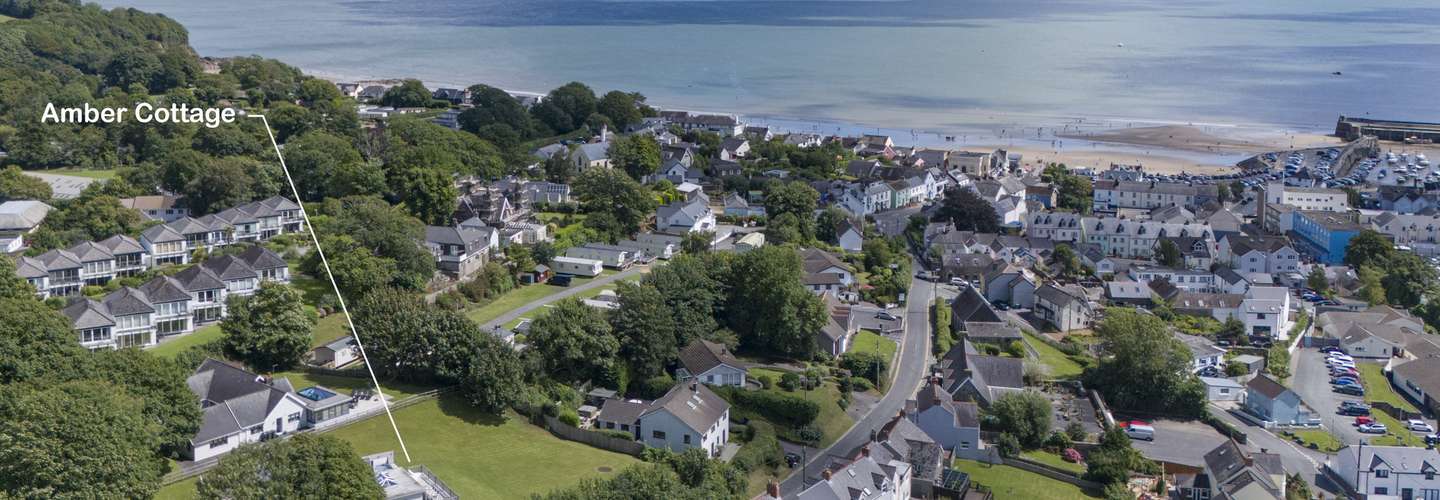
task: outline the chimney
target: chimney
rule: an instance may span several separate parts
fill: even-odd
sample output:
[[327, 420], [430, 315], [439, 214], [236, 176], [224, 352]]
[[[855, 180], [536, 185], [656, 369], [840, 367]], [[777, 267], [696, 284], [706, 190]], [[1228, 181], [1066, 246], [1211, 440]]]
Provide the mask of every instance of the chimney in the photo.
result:
[[780, 499], [780, 486], [778, 482], [773, 482], [768, 483], [766, 491], [768, 496], [773, 498]]
[[871, 452], [870, 451], [870, 447], [867, 445], [861, 448], [861, 453], [863, 457], [870, 457]]
[[831, 470], [827, 468], [827, 469], [823, 470], [821, 474], [822, 478], [826, 481], [830, 481], [832, 477], [832, 472]]

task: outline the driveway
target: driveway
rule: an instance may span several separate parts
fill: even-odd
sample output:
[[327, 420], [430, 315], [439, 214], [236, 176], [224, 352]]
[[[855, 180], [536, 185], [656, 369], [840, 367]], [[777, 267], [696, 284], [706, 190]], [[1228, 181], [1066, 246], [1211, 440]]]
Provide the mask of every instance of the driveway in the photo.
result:
[[543, 306], [599, 287], [603, 287], [621, 280], [636, 276], [644, 272], [648, 272], [649, 266], [645, 265], [638, 265], [618, 273], [601, 277], [583, 285], [572, 287], [562, 291], [525, 304], [509, 311], [482, 325], [485, 330], [489, 331], [506, 324], [530, 312]]
[[790, 497], [798, 495], [808, 484], [812, 484], [834, 457], [848, 457], [870, 440], [870, 434], [892, 419], [919, 388], [930, 363], [930, 334], [929, 307], [933, 299], [935, 285], [931, 282], [912, 278], [907, 296], [903, 337], [900, 342], [899, 357], [892, 375], [890, 389], [875, 406], [830, 447], [809, 456], [809, 460], [801, 469], [793, 471], [781, 484], [783, 496]]
[[[1132, 440], [1132, 446], [1149, 459], [1198, 467], [1204, 467], [1204, 455], [1226, 441], [1225, 437], [1213, 428], [1198, 421], [1182, 421], [1162, 419], [1148, 421], [1155, 429], [1155, 437], [1154, 441]], [[1118, 415], [1116, 420], [1122, 420]]]
[[1371, 436], [1358, 432], [1354, 425], [1354, 417], [1339, 415], [1338, 410], [1342, 401], [1352, 401], [1363, 402], [1363, 397], [1346, 395], [1333, 392], [1330, 382], [1329, 370], [1324, 361], [1324, 354], [1317, 349], [1300, 348], [1292, 356], [1295, 360], [1293, 369], [1295, 374], [1290, 380], [1293, 389], [1312, 408], [1320, 415], [1323, 426], [1343, 442], [1347, 444], [1356, 444]]
[[1287, 472], [1300, 474], [1310, 483], [1333, 494], [1341, 490], [1319, 473], [1319, 467], [1329, 458], [1324, 453], [1300, 447], [1265, 429], [1251, 425], [1248, 421], [1231, 414], [1226, 408], [1212, 404], [1210, 408], [1211, 413], [1221, 420], [1228, 423], [1247, 435], [1247, 445], [1254, 451], [1264, 450], [1279, 454]]

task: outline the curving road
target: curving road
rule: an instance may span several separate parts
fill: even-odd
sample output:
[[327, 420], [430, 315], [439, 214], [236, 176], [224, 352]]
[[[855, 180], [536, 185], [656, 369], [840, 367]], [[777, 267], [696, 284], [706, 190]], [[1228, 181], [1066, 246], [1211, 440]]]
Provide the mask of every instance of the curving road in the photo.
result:
[[[829, 456], [849, 456], [870, 440], [871, 430], [876, 430], [895, 416], [920, 387], [930, 363], [930, 332], [929, 307], [934, 297], [935, 283], [912, 278], [907, 297], [907, 309], [904, 333], [896, 368], [893, 372], [889, 390], [880, 401], [838, 440], [819, 454], [811, 456], [803, 468], [798, 469], [781, 483], [782, 496], [793, 496], [802, 491], [807, 483], [813, 484], [813, 479], [818, 478]], [[922, 269], [916, 262], [913, 268]]]

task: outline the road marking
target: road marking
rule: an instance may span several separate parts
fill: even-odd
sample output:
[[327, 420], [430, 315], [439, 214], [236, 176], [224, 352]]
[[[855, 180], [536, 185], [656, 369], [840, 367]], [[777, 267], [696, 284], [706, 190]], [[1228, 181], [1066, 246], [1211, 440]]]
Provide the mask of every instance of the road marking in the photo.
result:
[[380, 400], [404, 455], [407, 463], [411, 461], [408, 450], [395, 422], [393, 415], [360, 339], [345, 301], [329, 268], [328, 261], [322, 249], [292, 177], [284, 160], [267, 119], [264, 115], [248, 115], [248, 117], [261, 119], [267, 130], [267, 135], [271, 141], [280, 163], [282, 170], [295, 198], [295, 202], [300, 206], [300, 211], [325, 270], [355, 341]]

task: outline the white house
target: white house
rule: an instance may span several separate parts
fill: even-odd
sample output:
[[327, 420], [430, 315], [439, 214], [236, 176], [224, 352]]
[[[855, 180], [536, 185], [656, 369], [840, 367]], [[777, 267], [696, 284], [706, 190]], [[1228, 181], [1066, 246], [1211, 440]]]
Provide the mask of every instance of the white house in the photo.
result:
[[437, 268], [454, 276], [465, 278], [480, 269], [488, 262], [491, 251], [500, 247], [499, 231], [486, 225], [477, 218], [472, 218], [456, 226], [427, 226], [425, 232], [425, 245], [435, 259]]
[[737, 361], [726, 346], [704, 340], [696, 339], [680, 352], [680, 366], [677, 370], [676, 379], [683, 382], [694, 379], [706, 384], [730, 386], [744, 388], [747, 378], [748, 370], [745, 365]]
[[835, 230], [839, 248], [849, 252], [858, 252], [862, 251], [864, 238], [863, 233], [859, 227], [847, 218], [840, 222]]
[[1242, 315], [1241, 320], [1245, 325], [1247, 333], [1251, 335], [1267, 335], [1279, 339], [1288, 339], [1293, 323], [1290, 318], [1291, 304], [1291, 296], [1287, 288], [1274, 286], [1251, 286], [1246, 292], [1239, 311]]
[[305, 421], [306, 405], [286, 379], [267, 380], [258, 375], [213, 359], [206, 359], [186, 381], [189, 388], [199, 399], [202, 409], [202, 421], [199, 431], [190, 441], [190, 458], [197, 461], [219, 456], [244, 444], [258, 442], [265, 438], [289, 434], [308, 426]]
[[651, 403], [637, 419], [641, 440], [647, 447], [664, 448], [679, 452], [692, 448], [705, 449], [710, 457], [718, 457], [728, 440], [730, 404], [706, 386], [693, 381], [675, 385], [665, 395]]
[[634, 253], [631, 248], [623, 246], [594, 243], [588, 243], [582, 246], [568, 248], [565, 253], [565, 257], [600, 261], [604, 267], [617, 268], [626, 268], [634, 261]]
[[1221, 261], [1227, 263], [1238, 272], [1245, 273], [1283, 274], [1297, 272], [1300, 264], [1299, 254], [1285, 237], [1277, 236], [1259, 236], [1233, 235], [1225, 238], [1218, 244]]
[[1440, 458], [1434, 450], [1412, 447], [1363, 445], [1349, 445], [1336, 452], [1325, 465], [1338, 477], [1345, 482], [1348, 488], [1368, 498], [1394, 498], [1427, 499], [1440, 498], [1440, 479], [1436, 476], [1440, 468]]
[[1191, 353], [1193, 362], [1191, 371], [1197, 373], [1207, 368], [1213, 368], [1223, 371], [1223, 357], [1226, 352], [1218, 348], [1209, 340], [1203, 337], [1174, 332], [1173, 335], [1184, 344]]
[[52, 207], [42, 202], [33, 200], [13, 200], [0, 203], [0, 239], [17, 241], [15, 251], [25, 246], [23, 237], [34, 232], [52, 209]]
[[674, 202], [657, 208], [656, 228], [662, 232], [679, 233], [705, 231], [714, 231], [716, 227], [716, 217], [704, 196], [698, 196], [686, 200]]
[[1070, 331], [1078, 329], [1088, 328], [1094, 313], [1083, 290], [1076, 285], [1059, 286], [1054, 284], [1047, 283], [1035, 291], [1035, 302], [1034, 311], [1041, 318], [1049, 322], [1061, 331]]
[[[798, 500], [831, 500], [835, 499], [856, 500], [906, 500], [911, 497], [913, 468], [910, 464], [899, 460], [892, 460], [882, 463], [871, 457], [869, 447], [864, 447], [861, 452], [862, 456], [837, 470], [827, 469], [821, 472], [820, 479], [794, 497]], [[770, 491], [758, 498], [766, 500], [779, 498], [778, 491]]]

